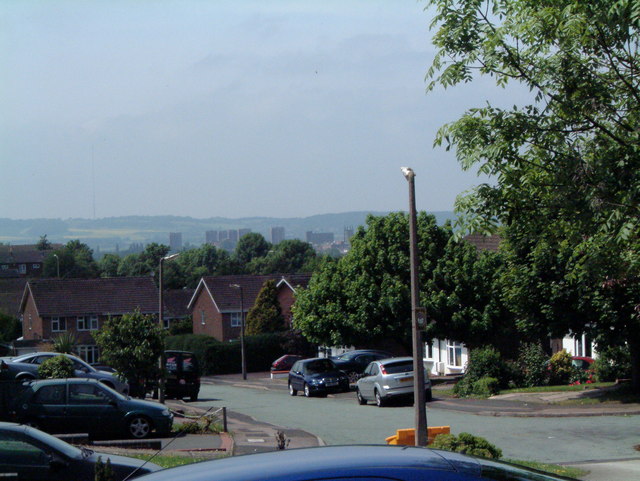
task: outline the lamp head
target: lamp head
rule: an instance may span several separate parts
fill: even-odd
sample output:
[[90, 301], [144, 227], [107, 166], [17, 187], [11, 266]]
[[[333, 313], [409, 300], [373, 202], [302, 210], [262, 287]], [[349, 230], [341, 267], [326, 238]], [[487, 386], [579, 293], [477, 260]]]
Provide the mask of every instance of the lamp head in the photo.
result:
[[401, 167], [401, 170], [406, 179], [409, 180], [414, 177], [415, 177], [415, 174], [413, 170], [409, 167]]

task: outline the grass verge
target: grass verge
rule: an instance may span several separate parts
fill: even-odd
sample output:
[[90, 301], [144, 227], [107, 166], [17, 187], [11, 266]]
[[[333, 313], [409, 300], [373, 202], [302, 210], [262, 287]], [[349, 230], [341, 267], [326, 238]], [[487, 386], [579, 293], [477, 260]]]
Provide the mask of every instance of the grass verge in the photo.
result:
[[552, 464], [542, 463], [534, 461], [527, 461], [508, 459], [504, 459], [504, 461], [514, 464], [534, 469], [552, 474], [575, 478], [581, 477], [588, 473], [587, 471], [570, 466], [565, 466]]

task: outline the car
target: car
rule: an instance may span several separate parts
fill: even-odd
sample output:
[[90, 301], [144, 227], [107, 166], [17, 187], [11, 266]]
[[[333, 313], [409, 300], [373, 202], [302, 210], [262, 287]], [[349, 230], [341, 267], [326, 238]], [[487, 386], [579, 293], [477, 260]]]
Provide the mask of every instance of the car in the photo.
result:
[[371, 481], [499, 481], [567, 481], [571, 478], [555, 476], [512, 464], [450, 452], [410, 446], [368, 445], [351, 445], [347, 446], [329, 446], [293, 449], [242, 455], [201, 462], [158, 471], [141, 477], [140, 481], [236, 481], [291, 481], [342, 480], [357, 479]]
[[116, 373], [101, 371], [96, 369], [78, 357], [68, 354], [63, 354], [55, 352], [36, 352], [14, 357], [8, 357], [0, 358], [0, 369], [3, 379], [29, 380], [39, 378], [39, 367], [44, 361], [57, 356], [63, 355], [70, 359], [74, 364], [75, 377], [95, 379], [123, 394], [129, 394], [129, 384], [118, 377]]
[[346, 373], [349, 377], [350, 383], [356, 383], [359, 378], [362, 374], [369, 363], [375, 360], [394, 357], [391, 353], [379, 350], [359, 350], [349, 351], [337, 356], [331, 358], [338, 368]]
[[271, 365], [271, 372], [278, 371], [289, 371], [295, 362], [299, 360], [303, 359], [303, 356], [289, 354], [285, 354], [274, 361]]
[[593, 368], [592, 363], [593, 365], [594, 359], [586, 356], [572, 356], [572, 365], [577, 368], [583, 370], [589, 370]]
[[166, 361], [165, 365], [166, 371], [166, 375], [165, 394], [167, 398], [172, 398], [181, 399], [188, 396], [191, 402], [197, 401], [200, 388], [200, 370], [198, 360], [194, 353], [186, 351], [168, 350], [164, 353]]
[[32, 427], [0, 421], [0, 477], [30, 481], [50, 480], [55, 481], [94, 480], [95, 466], [99, 459], [104, 463], [109, 460], [113, 474], [113, 481], [122, 481], [160, 470], [161, 467], [153, 463], [118, 455], [98, 453], [86, 448], [79, 448], [71, 445], [60, 439]]
[[[356, 397], [359, 404], [364, 406], [369, 401], [375, 401], [377, 406], [382, 407], [394, 398], [412, 398], [414, 391], [414, 373], [412, 357], [399, 357], [397, 358], [383, 359], [371, 362], [365, 370], [362, 377], [357, 381], [356, 392]], [[426, 370], [425, 371], [425, 401], [432, 401], [432, 386]]]
[[350, 389], [349, 380], [346, 374], [338, 369], [332, 360], [327, 358], [312, 358], [303, 360], [296, 361], [289, 372], [288, 381], [288, 389], [291, 396], [297, 395], [298, 391], [302, 391], [306, 397], [317, 396], [323, 396], [333, 392], [348, 392]]
[[173, 420], [173, 415], [166, 406], [154, 402], [132, 399], [119, 393], [96, 380], [70, 378], [29, 381], [24, 384], [22, 392], [16, 398], [11, 408], [13, 421], [36, 427], [50, 433], [87, 433], [93, 438], [101, 438], [111, 436], [125, 436], [139, 439], [149, 437], [152, 432], [164, 437], [170, 433]]

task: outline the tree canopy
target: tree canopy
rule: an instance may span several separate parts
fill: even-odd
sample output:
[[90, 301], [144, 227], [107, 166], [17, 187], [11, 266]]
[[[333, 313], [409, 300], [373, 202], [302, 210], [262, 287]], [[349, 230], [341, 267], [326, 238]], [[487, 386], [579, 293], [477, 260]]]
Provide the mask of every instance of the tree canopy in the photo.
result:
[[276, 283], [273, 279], [265, 282], [257, 297], [253, 307], [249, 310], [246, 320], [246, 331], [247, 335], [252, 335], [275, 332], [281, 331], [285, 329], [284, 319], [278, 299]]
[[549, 333], [591, 332], [600, 344], [627, 342], [632, 354], [634, 387], [640, 390], [640, 282], [640, 219], [638, 215], [640, 191], [640, 105], [639, 48], [640, 7], [632, 0], [431, 0], [427, 3], [437, 9], [432, 25], [436, 30], [433, 41], [438, 50], [428, 74], [431, 89], [467, 83], [489, 75], [498, 86], [520, 85], [531, 91], [531, 101], [505, 109], [488, 103], [468, 110], [461, 118], [441, 128], [435, 142], [454, 148], [462, 167], [490, 175], [496, 182], [481, 185], [458, 199], [456, 206], [464, 226], [473, 232], [495, 230], [498, 224], [503, 225], [509, 267], [506, 271], [514, 284], [508, 294], [516, 309], [520, 325]]
[[98, 276], [99, 270], [96, 262], [93, 257], [93, 251], [86, 244], [82, 243], [78, 240], [71, 240], [63, 248], [52, 251], [44, 260], [43, 275], [47, 277], [57, 277], [59, 267], [59, 274], [61, 278], [94, 278]]

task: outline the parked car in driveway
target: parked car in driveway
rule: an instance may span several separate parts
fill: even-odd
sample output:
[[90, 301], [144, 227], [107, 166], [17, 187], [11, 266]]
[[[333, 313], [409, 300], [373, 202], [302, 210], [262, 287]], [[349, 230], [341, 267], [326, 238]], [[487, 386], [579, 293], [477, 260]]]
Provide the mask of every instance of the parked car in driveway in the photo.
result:
[[325, 358], [311, 358], [297, 361], [292, 367], [289, 373], [288, 380], [288, 387], [290, 395], [295, 396], [298, 391], [302, 391], [307, 398], [316, 395], [324, 395], [334, 392], [347, 392], [350, 390], [348, 376], [336, 367], [332, 360]]
[[[413, 396], [414, 390], [414, 373], [412, 357], [400, 357], [374, 361], [369, 364], [365, 370], [362, 377], [358, 380], [356, 388], [356, 395], [359, 405], [365, 405], [369, 401], [373, 401], [381, 408], [393, 398], [409, 398]], [[432, 389], [427, 370], [425, 370], [425, 401], [432, 401]]]
[[273, 372], [276, 371], [289, 371], [295, 362], [304, 358], [302, 356], [289, 354], [286, 354], [272, 362], [270, 370]]
[[102, 371], [96, 369], [78, 357], [68, 354], [64, 354], [53, 352], [36, 352], [14, 357], [6, 357], [0, 358], [0, 370], [3, 379], [10, 379], [23, 380], [38, 379], [39, 375], [38, 371], [39, 367], [44, 361], [53, 357], [63, 355], [72, 360], [75, 373], [75, 377], [95, 379], [103, 383], [109, 387], [123, 394], [128, 394], [129, 390], [129, 386], [127, 382], [121, 381], [115, 373]]
[[572, 365], [577, 368], [583, 370], [589, 370], [593, 368], [594, 359], [590, 357], [584, 356], [572, 356]]
[[[92, 450], [73, 446], [49, 434], [28, 426], [2, 422], [0, 426], [0, 477], [6, 476], [10, 479], [18, 479], [22, 481], [77, 481], [94, 480], [95, 466], [100, 457], [103, 464], [109, 459], [113, 475], [113, 481], [122, 481], [160, 470], [158, 465], [133, 458], [111, 454], [97, 453]], [[10, 474], [16, 474], [18, 478], [12, 478]]]
[[13, 417], [15, 421], [33, 426], [50, 433], [87, 433], [92, 437], [123, 436], [135, 438], [146, 438], [153, 432], [161, 436], [167, 435], [171, 430], [173, 416], [164, 405], [148, 401], [135, 400], [123, 395], [95, 380], [89, 379], [49, 379], [29, 382], [13, 404]]
[[343, 480], [394, 481], [570, 481], [565, 477], [558, 477], [512, 464], [450, 452], [410, 446], [371, 445], [367, 446], [329, 446], [286, 450], [229, 457], [166, 469], [142, 477], [140, 481], [292, 481]]
[[331, 358], [338, 368], [343, 371], [349, 376], [349, 380], [352, 384], [356, 382], [370, 362], [375, 360], [393, 357], [391, 353], [385, 351], [375, 350], [353, 350]]

